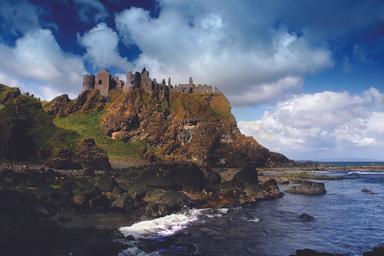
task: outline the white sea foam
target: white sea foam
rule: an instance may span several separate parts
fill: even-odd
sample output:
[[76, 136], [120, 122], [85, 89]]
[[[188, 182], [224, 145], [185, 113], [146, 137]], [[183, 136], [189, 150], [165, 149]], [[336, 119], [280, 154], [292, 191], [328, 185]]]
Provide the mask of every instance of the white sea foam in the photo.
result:
[[148, 253], [141, 250], [137, 247], [131, 247], [119, 253], [118, 256], [160, 256], [160, 253], [156, 251], [154, 252], [148, 252]]
[[258, 223], [260, 220], [259, 218], [255, 218], [253, 219], [249, 219], [246, 221]]
[[132, 236], [136, 239], [142, 238], [147, 239], [153, 239], [165, 237], [173, 235], [185, 229], [190, 225], [195, 222], [199, 221], [200, 217], [206, 217], [211, 218], [220, 217], [228, 212], [228, 208], [223, 208], [219, 209], [193, 209], [186, 212], [173, 214], [151, 220], [139, 222], [127, 227], [122, 227], [118, 230], [125, 236]]
[[361, 175], [384, 175], [384, 172], [378, 171], [377, 172], [373, 171], [362, 171], [364, 172], [358, 171], [350, 171], [352, 172], [348, 172], [348, 175], [358, 174]]

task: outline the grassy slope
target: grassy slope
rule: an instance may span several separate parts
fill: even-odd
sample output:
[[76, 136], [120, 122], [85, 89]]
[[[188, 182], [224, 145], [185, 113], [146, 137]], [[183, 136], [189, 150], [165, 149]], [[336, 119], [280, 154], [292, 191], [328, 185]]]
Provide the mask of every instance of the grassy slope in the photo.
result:
[[103, 148], [107, 152], [108, 156], [111, 160], [118, 160], [139, 159], [146, 148], [146, 144], [143, 142], [130, 143], [126, 143], [121, 141], [115, 140], [103, 134], [100, 125], [100, 120], [104, 112], [100, 112], [74, 113], [64, 118], [58, 118], [53, 121], [58, 127], [69, 130], [74, 131], [79, 134], [83, 138], [93, 138], [96, 142], [99, 147]]
[[[18, 125], [24, 129], [23, 135], [33, 140], [36, 148], [35, 156], [31, 156], [31, 160], [37, 160], [52, 156], [62, 149], [72, 149], [79, 138], [77, 134], [56, 127], [49, 116], [43, 109], [38, 99], [30, 96], [20, 95], [19, 96], [6, 103], [6, 105], [0, 104], [0, 125], [2, 128], [2, 135], [6, 136], [1, 138], [5, 144], [9, 140], [12, 133], [11, 130]], [[18, 89], [5, 86], [0, 86], [0, 100], [4, 99], [8, 93], [15, 91]]]

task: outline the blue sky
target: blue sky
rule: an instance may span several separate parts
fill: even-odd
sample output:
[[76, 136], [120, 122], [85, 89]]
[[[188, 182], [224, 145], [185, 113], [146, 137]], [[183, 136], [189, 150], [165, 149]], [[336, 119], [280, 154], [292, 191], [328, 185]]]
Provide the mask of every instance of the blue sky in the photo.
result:
[[328, 0], [318, 1], [296, 0], [243, 0], [182, 1], [178, 0], [138, 0], [134, 1], [106, 0], [2, 0], [0, 6], [0, 82], [17, 86], [42, 98], [49, 99], [65, 92], [74, 98], [80, 92], [82, 75], [106, 67], [123, 77], [127, 70], [149, 69], [153, 78], [161, 79], [170, 76], [174, 83], [187, 81], [189, 76], [193, 76], [195, 82], [211, 84], [220, 88], [230, 100], [241, 131], [255, 138], [270, 149], [281, 152], [294, 159], [323, 159], [364, 158], [383, 160], [384, 139], [384, 0]]

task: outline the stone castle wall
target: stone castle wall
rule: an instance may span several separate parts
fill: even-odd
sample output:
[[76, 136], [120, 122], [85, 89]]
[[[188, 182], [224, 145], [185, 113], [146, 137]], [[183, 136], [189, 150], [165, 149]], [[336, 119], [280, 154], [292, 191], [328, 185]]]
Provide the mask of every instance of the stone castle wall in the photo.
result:
[[217, 88], [209, 85], [194, 84], [192, 79], [190, 76], [188, 84], [180, 84], [172, 86], [170, 77], [167, 85], [164, 78], [160, 84], [154, 79], [152, 80], [149, 75], [149, 71], [144, 68], [141, 72], [136, 72], [133, 74], [130, 70], [127, 74], [127, 78], [126, 82], [120, 80], [118, 76], [112, 76], [107, 69], [101, 70], [96, 76], [92, 75], [84, 75], [83, 80], [83, 90], [88, 90], [99, 89], [101, 96], [108, 96], [110, 90], [117, 89], [121, 90], [126, 93], [136, 89], [142, 89], [152, 94], [157, 93], [162, 98], [169, 98], [169, 92], [172, 91], [186, 94], [191, 93], [205, 94], [222, 93]]

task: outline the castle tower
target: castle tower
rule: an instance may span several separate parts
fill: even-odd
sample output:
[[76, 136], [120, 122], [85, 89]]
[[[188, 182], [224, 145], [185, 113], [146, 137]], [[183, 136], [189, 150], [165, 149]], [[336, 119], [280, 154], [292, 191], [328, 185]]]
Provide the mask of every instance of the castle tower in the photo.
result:
[[141, 74], [138, 72], [136, 72], [133, 79], [133, 87], [136, 88], [140, 88], [141, 80]]
[[107, 69], [103, 69], [96, 75], [95, 88], [100, 90], [100, 94], [103, 96], [108, 96], [109, 91], [111, 88], [112, 83], [112, 79], [111, 75]]
[[189, 79], [189, 85], [193, 85], [193, 80], [191, 76]]
[[83, 86], [82, 90], [85, 91], [89, 91], [94, 89], [95, 83], [95, 76], [93, 75], [87, 75], [87, 74], [83, 76], [83, 83], [82, 87]]
[[168, 81], [168, 86], [171, 87], [171, 78], [169, 76]]
[[140, 84], [140, 88], [141, 88], [147, 91], [151, 91], [152, 89], [152, 81], [149, 76], [149, 71], [148, 71], [144, 68], [143, 67], [141, 74]]
[[127, 78], [125, 86], [123, 88], [123, 92], [129, 92], [133, 90], [134, 88], [134, 77], [132, 71], [129, 71], [127, 74]]

